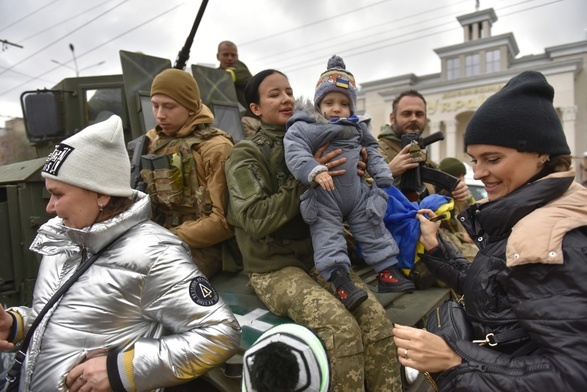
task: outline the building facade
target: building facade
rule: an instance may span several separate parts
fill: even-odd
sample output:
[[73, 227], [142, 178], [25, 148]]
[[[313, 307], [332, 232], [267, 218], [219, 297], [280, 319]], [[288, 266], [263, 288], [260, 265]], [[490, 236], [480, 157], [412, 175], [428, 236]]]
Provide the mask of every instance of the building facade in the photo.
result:
[[22, 118], [14, 118], [5, 122], [5, 128], [0, 128], [0, 166], [26, 160], [31, 159], [36, 157], [36, 153], [34, 148], [26, 138], [24, 122]]
[[464, 41], [460, 44], [434, 49], [441, 62], [441, 72], [422, 76], [407, 74], [360, 84], [357, 105], [357, 112], [371, 117], [372, 132], [377, 135], [389, 119], [393, 99], [401, 92], [408, 89], [418, 90], [427, 99], [428, 126], [425, 134], [443, 131], [446, 140], [429, 145], [430, 156], [437, 162], [446, 157], [454, 157], [467, 161], [463, 140], [466, 125], [476, 109], [491, 95], [501, 89], [510, 78], [526, 70], [542, 72], [555, 90], [554, 105], [558, 112], [573, 156], [573, 165], [577, 173], [577, 182], [587, 181], [587, 170], [584, 159], [587, 155], [587, 77], [584, 67], [587, 62], [587, 40], [548, 48], [541, 54], [517, 58], [519, 51], [514, 35], [510, 33], [493, 36], [490, 28], [498, 19], [492, 8], [457, 17], [463, 29]]

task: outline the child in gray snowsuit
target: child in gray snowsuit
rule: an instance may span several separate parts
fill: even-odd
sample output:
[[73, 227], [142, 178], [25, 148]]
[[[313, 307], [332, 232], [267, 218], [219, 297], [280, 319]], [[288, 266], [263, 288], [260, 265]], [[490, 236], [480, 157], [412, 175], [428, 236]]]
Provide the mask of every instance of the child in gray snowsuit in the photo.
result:
[[[361, 248], [364, 259], [378, 274], [378, 292], [397, 292], [413, 290], [414, 284], [405, 277], [396, 265], [399, 248], [383, 221], [387, 206], [387, 193], [380, 188], [392, 187], [393, 177], [384, 159], [378, 151], [378, 143], [365, 124], [354, 114], [356, 102], [356, 90], [354, 76], [345, 69], [345, 64], [339, 56], [333, 56], [328, 62], [328, 70], [321, 75], [317, 84], [313, 107], [307, 104], [300, 107], [288, 121], [284, 142], [286, 163], [295, 178], [308, 186], [308, 190], [302, 194], [300, 210], [303, 218], [310, 226], [314, 250], [314, 258], [317, 269], [323, 278], [332, 282], [342, 303], [351, 311], [355, 309], [367, 298], [367, 293], [355, 286], [349, 278], [350, 262], [347, 252], [347, 245], [343, 233], [343, 221], [348, 221], [353, 236]], [[314, 152], [327, 142], [331, 142], [324, 153], [340, 148], [344, 152], [336, 158], [346, 157], [346, 162], [335, 169], [345, 169], [345, 174], [331, 178], [327, 166], [321, 165], [314, 159]], [[356, 172], [360, 151], [364, 146], [368, 154], [367, 171], [374, 180], [371, 187]]]

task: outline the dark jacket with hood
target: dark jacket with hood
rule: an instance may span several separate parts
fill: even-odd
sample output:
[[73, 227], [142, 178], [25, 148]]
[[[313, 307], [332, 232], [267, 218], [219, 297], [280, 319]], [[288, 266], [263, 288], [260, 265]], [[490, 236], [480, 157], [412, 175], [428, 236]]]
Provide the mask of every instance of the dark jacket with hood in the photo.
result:
[[[441, 391], [581, 391], [587, 384], [587, 195], [587, 189], [574, 182], [574, 172], [563, 172], [549, 175], [496, 200], [471, 206], [458, 217], [481, 249], [471, 264], [444, 241], [436, 250], [421, 257], [429, 269], [464, 297], [467, 315], [472, 323], [476, 339], [484, 339], [488, 333], [499, 333], [522, 329], [525, 336], [493, 347], [483, 346], [466, 341], [447, 341], [450, 347], [463, 358], [463, 363], [440, 374], [437, 380]], [[512, 355], [519, 347], [533, 348], [529, 354]]]

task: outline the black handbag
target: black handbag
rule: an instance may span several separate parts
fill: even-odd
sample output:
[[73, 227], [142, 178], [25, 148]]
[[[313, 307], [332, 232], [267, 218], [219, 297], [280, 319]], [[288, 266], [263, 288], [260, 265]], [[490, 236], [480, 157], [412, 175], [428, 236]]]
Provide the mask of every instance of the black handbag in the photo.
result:
[[461, 304], [455, 300], [448, 300], [429, 315], [427, 322], [427, 331], [440, 336], [445, 340], [455, 342], [459, 340], [464, 340], [473, 341], [473, 329], [465, 310]]
[[[481, 345], [485, 345], [494, 346], [527, 336], [526, 332], [521, 328], [519, 328], [497, 334], [489, 333], [482, 340], [474, 340], [473, 328], [461, 303], [463, 296], [459, 301], [452, 299], [445, 302], [433, 312], [428, 317], [426, 330], [441, 337], [446, 341], [450, 341], [455, 342], [461, 340], [466, 340]], [[532, 341], [528, 341], [510, 356], [515, 357], [525, 355], [538, 347], [538, 345]], [[435, 392], [440, 391], [435, 381], [438, 374], [432, 374], [428, 372], [422, 372], [431, 385]]]
[[[450, 341], [455, 342], [459, 340], [464, 340], [473, 341], [473, 329], [471, 324], [467, 317], [464, 307], [456, 300], [453, 299], [446, 301], [433, 312], [428, 317], [426, 330], [441, 337], [446, 341]], [[440, 391], [435, 380], [438, 374], [432, 374], [428, 372], [423, 372], [423, 374], [430, 384], [435, 392]]]

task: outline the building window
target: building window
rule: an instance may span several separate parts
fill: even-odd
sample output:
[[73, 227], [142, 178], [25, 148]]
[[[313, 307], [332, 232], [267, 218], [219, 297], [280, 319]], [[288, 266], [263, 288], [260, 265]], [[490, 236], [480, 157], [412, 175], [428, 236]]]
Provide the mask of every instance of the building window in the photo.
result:
[[460, 76], [460, 63], [459, 58], [450, 58], [452, 59], [447, 59], [446, 66], [446, 70], [447, 80], [451, 80], [456, 79]]
[[501, 50], [497, 49], [496, 50], [488, 51], [486, 53], [486, 71], [487, 73], [496, 72], [500, 70], [500, 51]]
[[472, 76], [479, 75], [480, 73], [480, 67], [479, 54], [474, 54], [470, 55], [465, 56], [465, 73], [467, 77]]

